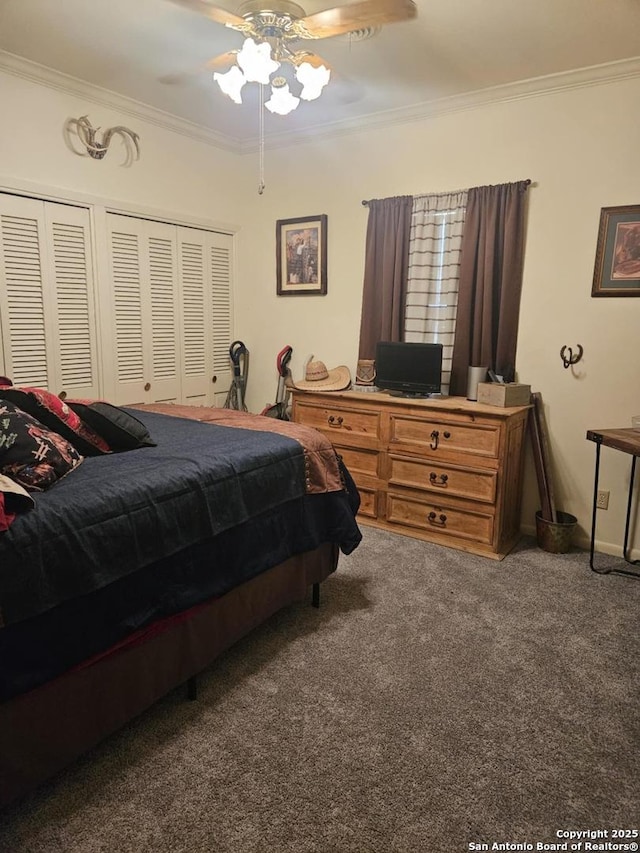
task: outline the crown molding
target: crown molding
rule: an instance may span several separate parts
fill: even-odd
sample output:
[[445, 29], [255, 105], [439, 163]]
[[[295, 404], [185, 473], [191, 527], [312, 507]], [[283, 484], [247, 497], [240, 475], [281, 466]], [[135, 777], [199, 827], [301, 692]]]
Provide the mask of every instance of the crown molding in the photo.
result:
[[[334, 137], [418, 121], [450, 113], [480, 108], [493, 104], [564, 92], [569, 90], [618, 82], [640, 76], [640, 56], [628, 59], [505, 84], [345, 120], [274, 134], [270, 132], [265, 141], [265, 147], [272, 149], [286, 147], [308, 141]], [[214, 131], [203, 126], [89, 83], [5, 51], [0, 50], [0, 70], [65, 93], [73, 95], [224, 150], [242, 154], [255, 152], [258, 147], [258, 139], [239, 139]]]
[[[265, 143], [265, 147], [273, 149], [298, 144], [302, 142], [378, 129], [386, 129], [390, 126], [404, 124], [451, 113], [475, 109], [499, 103], [548, 95], [576, 89], [618, 82], [640, 76], [640, 56], [624, 60], [529, 79], [473, 91], [355, 118], [275, 135], [271, 133]], [[257, 150], [257, 142], [253, 141], [240, 146], [242, 153]]]
[[109, 108], [152, 124], [222, 149], [237, 152], [240, 141], [151, 106], [55, 70], [11, 53], [0, 50], [0, 71], [19, 77]]

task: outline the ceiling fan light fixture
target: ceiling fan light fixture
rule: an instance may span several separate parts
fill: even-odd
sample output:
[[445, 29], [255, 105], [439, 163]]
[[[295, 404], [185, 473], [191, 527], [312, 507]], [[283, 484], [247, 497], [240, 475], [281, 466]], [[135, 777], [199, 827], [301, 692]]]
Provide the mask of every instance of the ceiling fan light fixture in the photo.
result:
[[242, 103], [241, 91], [247, 80], [238, 66], [234, 65], [225, 73], [214, 72], [213, 77], [218, 84], [222, 92], [238, 104]]
[[308, 101], [316, 99], [321, 95], [323, 89], [328, 83], [330, 79], [330, 71], [325, 65], [315, 66], [307, 62], [302, 62], [297, 66], [295, 74], [296, 78], [303, 86], [300, 96], [301, 99]]
[[292, 95], [289, 89], [289, 85], [283, 77], [274, 78], [271, 89], [271, 97], [264, 105], [270, 112], [281, 115], [286, 115], [296, 109], [301, 99]]
[[241, 69], [247, 82], [256, 82], [265, 85], [269, 84], [270, 76], [280, 67], [280, 63], [271, 58], [271, 45], [267, 42], [256, 43], [252, 38], [247, 38], [237, 56], [237, 62]]

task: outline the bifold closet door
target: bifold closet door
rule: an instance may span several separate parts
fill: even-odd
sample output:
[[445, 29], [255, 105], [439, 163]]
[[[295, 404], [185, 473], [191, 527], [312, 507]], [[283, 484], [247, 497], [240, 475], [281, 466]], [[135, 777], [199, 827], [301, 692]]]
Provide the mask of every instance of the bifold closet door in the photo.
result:
[[107, 216], [113, 313], [115, 400], [120, 404], [140, 402], [176, 402], [198, 405], [222, 405], [232, 379], [229, 352], [232, 329], [231, 304], [232, 249], [233, 237], [227, 235], [115, 214]]
[[86, 208], [0, 193], [0, 348], [2, 355], [1, 373], [12, 379], [15, 385], [44, 387], [62, 396], [95, 398], [100, 396], [97, 335], [90, 233], [91, 226], [89, 212]]
[[181, 394], [180, 383], [181, 369], [178, 344], [178, 288], [175, 226], [121, 215], [109, 214], [107, 218], [112, 296], [111, 300], [114, 348], [112, 369], [114, 373], [115, 402], [122, 405], [140, 402], [179, 402]]
[[179, 269], [181, 353], [183, 368], [182, 402], [195, 405], [223, 405], [231, 380], [231, 366], [229, 354], [232, 330], [231, 280], [232, 274], [232, 236], [185, 227], [177, 227]]
[[233, 377], [229, 353], [230, 345], [233, 340], [233, 302], [232, 298], [233, 268], [233, 236], [209, 232], [208, 239], [208, 250], [211, 273], [212, 312], [211, 325], [213, 340], [213, 403], [217, 406], [223, 406]]

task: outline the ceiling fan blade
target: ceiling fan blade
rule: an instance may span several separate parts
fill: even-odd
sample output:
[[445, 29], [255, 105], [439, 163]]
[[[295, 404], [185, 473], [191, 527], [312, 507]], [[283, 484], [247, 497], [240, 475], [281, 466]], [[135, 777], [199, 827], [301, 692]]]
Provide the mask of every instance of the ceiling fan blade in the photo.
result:
[[229, 67], [235, 63], [238, 51], [234, 50], [235, 51], [229, 51], [219, 55], [206, 62], [202, 69], [202, 70], [213, 71], [218, 71]]
[[330, 63], [318, 55], [302, 50], [301, 50], [291, 55], [291, 63], [296, 66], [306, 62], [316, 68], [323, 66], [328, 69], [332, 70]]
[[229, 26], [245, 25], [245, 20], [234, 13], [228, 11], [206, 0], [170, 0], [174, 3], [195, 12], [203, 15], [217, 23]]
[[297, 23], [309, 33], [309, 38], [326, 38], [359, 30], [412, 19], [417, 16], [417, 8], [413, 0], [359, 0], [359, 2], [352, 3], [323, 11], [300, 19]]

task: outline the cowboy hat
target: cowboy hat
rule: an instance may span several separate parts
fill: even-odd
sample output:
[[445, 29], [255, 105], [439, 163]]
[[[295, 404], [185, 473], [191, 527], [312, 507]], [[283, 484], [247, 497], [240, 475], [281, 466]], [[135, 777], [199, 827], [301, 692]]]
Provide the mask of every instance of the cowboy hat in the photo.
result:
[[320, 361], [309, 360], [306, 366], [304, 379], [293, 383], [294, 387], [300, 390], [311, 391], [339, 391], [348, 388], [351, 383], [351, 378], [349, 368], [345, 366], [340, 366], [332, 370], [328, 370], [324, 362]]

